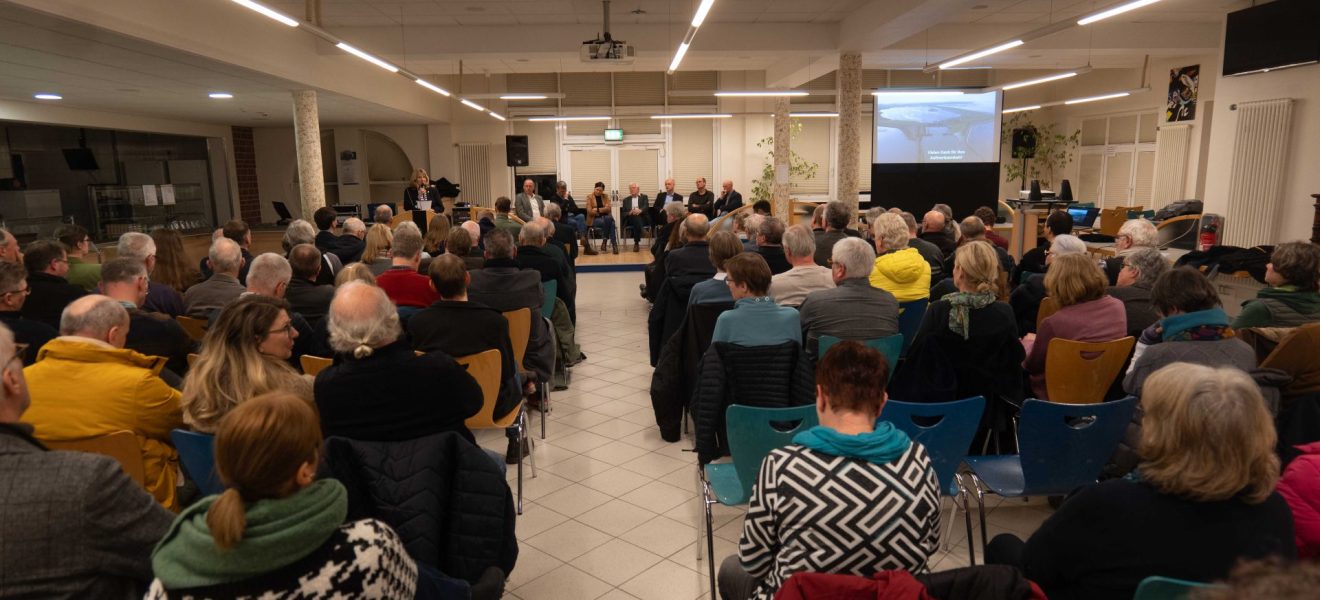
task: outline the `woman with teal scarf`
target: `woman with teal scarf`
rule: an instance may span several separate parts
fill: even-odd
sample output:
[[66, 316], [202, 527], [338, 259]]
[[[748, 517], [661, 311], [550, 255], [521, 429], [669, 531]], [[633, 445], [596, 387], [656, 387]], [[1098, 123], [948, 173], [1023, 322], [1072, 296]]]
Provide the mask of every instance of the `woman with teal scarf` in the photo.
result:
[[888, 368], [881, 353], [856, 342], [846, 341], [832, 346], [816, 367], [817, 409], [820, 424], [795, 436], [791, 445], [772, 451], [762, 463], [746, 516], [738, 555], [726, 557], [719, 571], [718, 586], [723, 600], [770, 600], [789, 577], [798, 572], [849, 574], [868, 577], [878, 571], [894, 569], [916, 570], [925, 565], [938, 546], [940, 496], [936, 476], [925, 449], [891, 424], [878, 419], [885, 400]]
[[150, 600], [185, 597], [214, 599], [239, 597], [413, 599], [419, 571], [395, 532], [381, 522], [370, 519], [347, 523], [347, 491], [335, 480], [314, 481], [322, 439], [319, 420], [310, 403], [291, 393], [273, 392], [243, 402], [221, 420], [215, 440], [215, 467], [227, 489], [220, 495], [207, 497], [182, 512], [152, 554], [155, 579], [146, 597]]

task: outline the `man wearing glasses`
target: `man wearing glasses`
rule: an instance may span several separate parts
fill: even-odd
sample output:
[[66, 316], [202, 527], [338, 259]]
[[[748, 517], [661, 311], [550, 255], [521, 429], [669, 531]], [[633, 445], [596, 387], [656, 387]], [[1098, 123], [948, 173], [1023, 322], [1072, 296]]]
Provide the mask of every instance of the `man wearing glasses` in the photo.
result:
[[21, 311], [30, 292], [27, 280], [27, 271], [21, 264], [7, 261], [0, 261], [0, 322], [9, 327], [17, 343], [26, 345], [22, 361], [25, 367], [34, 362], [38, 351], [45, 343], [58, 336], [58, 332], [53, 328], [43, 323], [22, 317]]
[[27, 269], [30, 298], [23, 306], [22, 312], [24, 317], [44, 323], [53, 328], [58, 328], [63, 311], [70, 303], [87, 294], [81, 287], [69, 283], [66, 277], [69, 271], [69, 261], [63, 245], [55, 240], [38, 240], [29, 244], [24, 253], [24, 263]]

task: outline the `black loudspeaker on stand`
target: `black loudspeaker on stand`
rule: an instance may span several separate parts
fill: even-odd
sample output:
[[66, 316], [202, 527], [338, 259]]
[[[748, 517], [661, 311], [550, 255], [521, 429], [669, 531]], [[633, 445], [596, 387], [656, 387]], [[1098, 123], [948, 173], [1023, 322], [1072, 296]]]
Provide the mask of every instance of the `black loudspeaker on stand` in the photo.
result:
[[529, 163], [529, 147], [528, 136], [522, 135], [506, 135], [506, 165], [512, 167], [527, 166]]
[[1040, 201], [1042, 198], [1042, 192], [1039, 180], [1031, 180], [1029, 196], [1029, 200], [1034, 201]]
[[1061, 182], [1061, 186], [1058, 195], [1058, 199], [1064, 201], [1073, 201], [1073, 196], [1071, 188], [1070, 181], [1064, 178]]

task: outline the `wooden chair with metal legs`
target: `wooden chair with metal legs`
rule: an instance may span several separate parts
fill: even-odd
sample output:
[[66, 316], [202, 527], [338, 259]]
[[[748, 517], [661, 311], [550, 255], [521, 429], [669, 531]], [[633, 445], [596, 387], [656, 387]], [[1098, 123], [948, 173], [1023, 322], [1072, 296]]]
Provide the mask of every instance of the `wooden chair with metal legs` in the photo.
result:
[[310, 355], [302, 355], [300, 358], [300, 364], [305, 374], [315, 376], [325, 369], [331, 366], [334, 363], [332, 358], [321, 357]]
[[1107, 342], [1085, 342], [1056, 338], [1050, 340], [1046, 356], [1045, 383], [1050, 402], [1070, 404], [1089, 404], [1102, 402], [1133, 350], [1135, 339], [1130, 336]]
[[1045, 319], [1057, 312], [1060, 308], [1058, 301], [1050, 296], [1043, 298], [1039, 306], [1036, 320], [1037, 332]]
[[[509, 336], [515, 360], [515, 366], [519, 372], [521, 381], [525, 382], [533, 379], [533, 374], [523, 368], [523, 362], [530, 342], [532, 311], [527, 308], [519, 309], [502, 313], [509, 325]], [[520, 433], [519, 446], [520, 459], [523, 440], [527, 441], [529, 456], [534, 449], [534, 439]], [[525, 400], [520, 406], [524, 417], [521, 422], [520, 429], [525, 432], [526, 424], [526, 405]], [[533, 460], [533, 478], [537, 477]], [[521, 388], [518, 394], [522, 395]], [[521, 512], [521, 501], [519, 510]]]
[[[476, 380], [482, 390], [484, 403], [478, 413], [466, 419], [465, 424], [470, 430], [485, 429], [493, 429], [506, 430], [511, 427], [516, 428], [519, 448], [528, 437], [526, 412], [521, 404], [504, 415], [495, 415], [494, 411], [499, 398], [501, 379], [502, 360], [498, 349], [491, 349], [472, 355], [457, 357], [456, 361], [467, 369], [468, 374]], [[520, 457], [517, 467], [517, 513], [522, 515], [523, 505], [523, 463]], [[534, 457], [530, 456], [534, 478], [536, 475]]]
[[192, 340], [200, 342], [204, 338], [207, 327], [207, 320], [184, 316], [177, 316], [175, 319]]
[[105, 455], [117, 460], [127, 475], [140, 486], [145, 486], [145, 467], [141, 448], [136, 435], [129, 431], [125, 430], [93, 437], [71, 440], [53, 440], [41, 439], [42, 444], [53, 450], [88, 452]]

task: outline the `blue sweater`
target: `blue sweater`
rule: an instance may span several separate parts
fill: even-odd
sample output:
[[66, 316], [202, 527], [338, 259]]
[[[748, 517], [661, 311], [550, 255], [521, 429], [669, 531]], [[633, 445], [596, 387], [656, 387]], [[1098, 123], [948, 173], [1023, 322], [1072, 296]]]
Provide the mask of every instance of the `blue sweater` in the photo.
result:
[[712, 342], [724, 342], [747, 346], [772, 345], [779, 344], [789, 340], [801, 343], [801, 329], [799, 315], [796, 309], [777, 305], [770, 296], [754, 298], [746, 298], [736, 301], [734, 310], [726, 311], [719, 316], [712, 337]]

